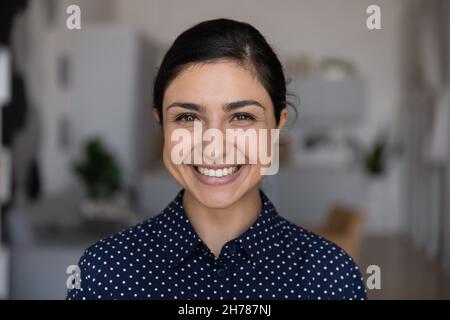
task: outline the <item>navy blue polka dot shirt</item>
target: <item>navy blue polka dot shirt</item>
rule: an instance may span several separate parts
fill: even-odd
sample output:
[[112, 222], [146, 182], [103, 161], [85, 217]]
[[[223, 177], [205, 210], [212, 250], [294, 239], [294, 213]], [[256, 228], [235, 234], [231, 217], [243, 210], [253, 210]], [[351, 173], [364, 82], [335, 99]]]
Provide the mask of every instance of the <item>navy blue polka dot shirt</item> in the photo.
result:
[[160, 214], [124, 231], [98, 242], [86, 250], [80, 259], [79, 265], [81, 272], [80, 289], [70, 289], [66, 298], [71, 299], [210, 299], [218, 300], [255, 299], [366, 299], [366, 294], [361, 275], [351, 257], [334, 244], [295, 225], [278, 215], [274, 207], [267, 197], [261, 192], [263, 206], [258, 218], [250, 228], [238, 237], [228, 242], [223, 246], [219, 257], [215, 257], [196, 233], [186, 215], [182, 205], [183, 190]]

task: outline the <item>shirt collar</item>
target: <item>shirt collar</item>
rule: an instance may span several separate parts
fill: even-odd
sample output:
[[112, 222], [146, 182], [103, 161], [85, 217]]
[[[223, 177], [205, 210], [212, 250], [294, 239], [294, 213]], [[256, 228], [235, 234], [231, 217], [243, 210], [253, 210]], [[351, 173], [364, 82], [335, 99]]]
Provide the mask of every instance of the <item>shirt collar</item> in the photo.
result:
[[[168, 264], [172, 267], [176, 267], [197, 248], [204, 244], [195, 231], [186, 214], [182, 202], [182, 198], [185, 190], [181, 190], [175, 198], [164, 210], [159, 221], [160, 226], [158, 234], [163, 239], [163, 251], [167, 254]], [[262, 208], [255, 222], [242, 234], [230, 242], [234, 242], [243, 249], [255, 268], [257, 261], [256, 256], [261, 252], [265, 252], [271, 249], [275, 244], [270, 242], [270, 238], [274, 237], [279, 216], [274, 206], [264, 193], [260, 191], [262, 203]]]

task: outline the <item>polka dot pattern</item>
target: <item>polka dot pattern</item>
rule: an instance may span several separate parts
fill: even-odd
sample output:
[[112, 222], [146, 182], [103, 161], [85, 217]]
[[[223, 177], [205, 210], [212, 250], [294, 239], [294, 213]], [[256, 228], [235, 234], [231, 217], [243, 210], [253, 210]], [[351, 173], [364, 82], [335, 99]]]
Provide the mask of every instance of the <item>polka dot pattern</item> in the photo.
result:
[[352, 258], [334, 244], [295, 225], [278, 215], [273, 205], [261, 191], [263, 206], [257, 219], [249, 229], [238, 237], [226, 243], [217, 259], [195, 232], [186, 215], [182, 205], [183, 189], [172, 202], [158, 215], [108, 238], [101, 240], [86, 250], [80, 259], [79, 265], [81, 272], [81, 288], [69, 290], [67, 299], [210, 299], [218, 300], [255, 299], [366, 299], [366, 294], [361, 275]]

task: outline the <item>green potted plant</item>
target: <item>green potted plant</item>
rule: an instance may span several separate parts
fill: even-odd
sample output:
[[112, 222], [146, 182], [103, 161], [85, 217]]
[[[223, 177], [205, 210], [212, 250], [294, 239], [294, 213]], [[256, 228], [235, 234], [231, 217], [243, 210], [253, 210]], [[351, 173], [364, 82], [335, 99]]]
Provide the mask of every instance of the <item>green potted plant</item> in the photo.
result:
[[110, 197], [121, 188], [121, 172], [118, 164], [113, 155], [106, 149], [98, 138], [93, 138], [86, 142], [84, 148], [84, 158], [74, 164], [74, 170], [76, 174], [82, 182], [90, 199], [104, 199]]
[[113, 155], [103, 144], [99, 138], [92, 138], [85, 143], [83, 157], [80, 161], [74, 163], [73, 168], [74, 172], [78, 177], [84, 186], [86, 194], [86, 198], [81, 207], [81, 214], [88, 219], [113, 220], [122, 220], [130, 217], [130, 213], [128, 199], [123, 191], [121, 170], [117, 161]]
[[387, 169], [387, 144], [386, 139], [382, 136], [378, 136], [375, 140], [372, 145], [368, 149], [363, 152], [362, 159], [362, 164], [365, 172], [368, 176], [373, 178], [385, 176]]
[[395, 152], [394, 148], [389, 146], [386, 136], [380, 133], [369, 146], [365, 146], [357, 140], [353, 138], [348, 140], [348, 145], [353, 151], [356, 163], [367, 177], [371, 179], [383, 178], [388, 172], [388, 157]]
[[[393, 164], [392, 160], [401, 154], [400, 146], [391, 143], [387, 134], [388, 130], [384, 130], [382, 133], [378, 134], [370, 144], [364, 146], [356, 141], [352, 141], [351, 145], [354, 150], [358, 166], [364, 174], [365, 182], [367, 189], [367, 198], [364, 209], [368, 217], [368, 225], [375, 229], [380, 227], [380, 220], [390, 221], [390, 214], [395, 209], [396, 197], [396, 171], [391, 168]], [[383, 223], [389, 224], [388, 221]]]

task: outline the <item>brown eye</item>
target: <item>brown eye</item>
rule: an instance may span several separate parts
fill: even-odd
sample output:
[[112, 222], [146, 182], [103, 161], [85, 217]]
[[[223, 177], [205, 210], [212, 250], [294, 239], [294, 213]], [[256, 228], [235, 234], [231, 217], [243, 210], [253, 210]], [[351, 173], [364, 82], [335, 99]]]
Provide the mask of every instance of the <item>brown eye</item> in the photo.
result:
[[251, 115], [247, 113], [237, 113], [233, 115], [232, 120], [233, 121], [252, 121], [256, 119]]
[[199, 121], [200, 119], [194, 114], [189, 113], [185, 113], [178, 116], [177, 115], [176, 121], [179, 122], [190, 122]]

